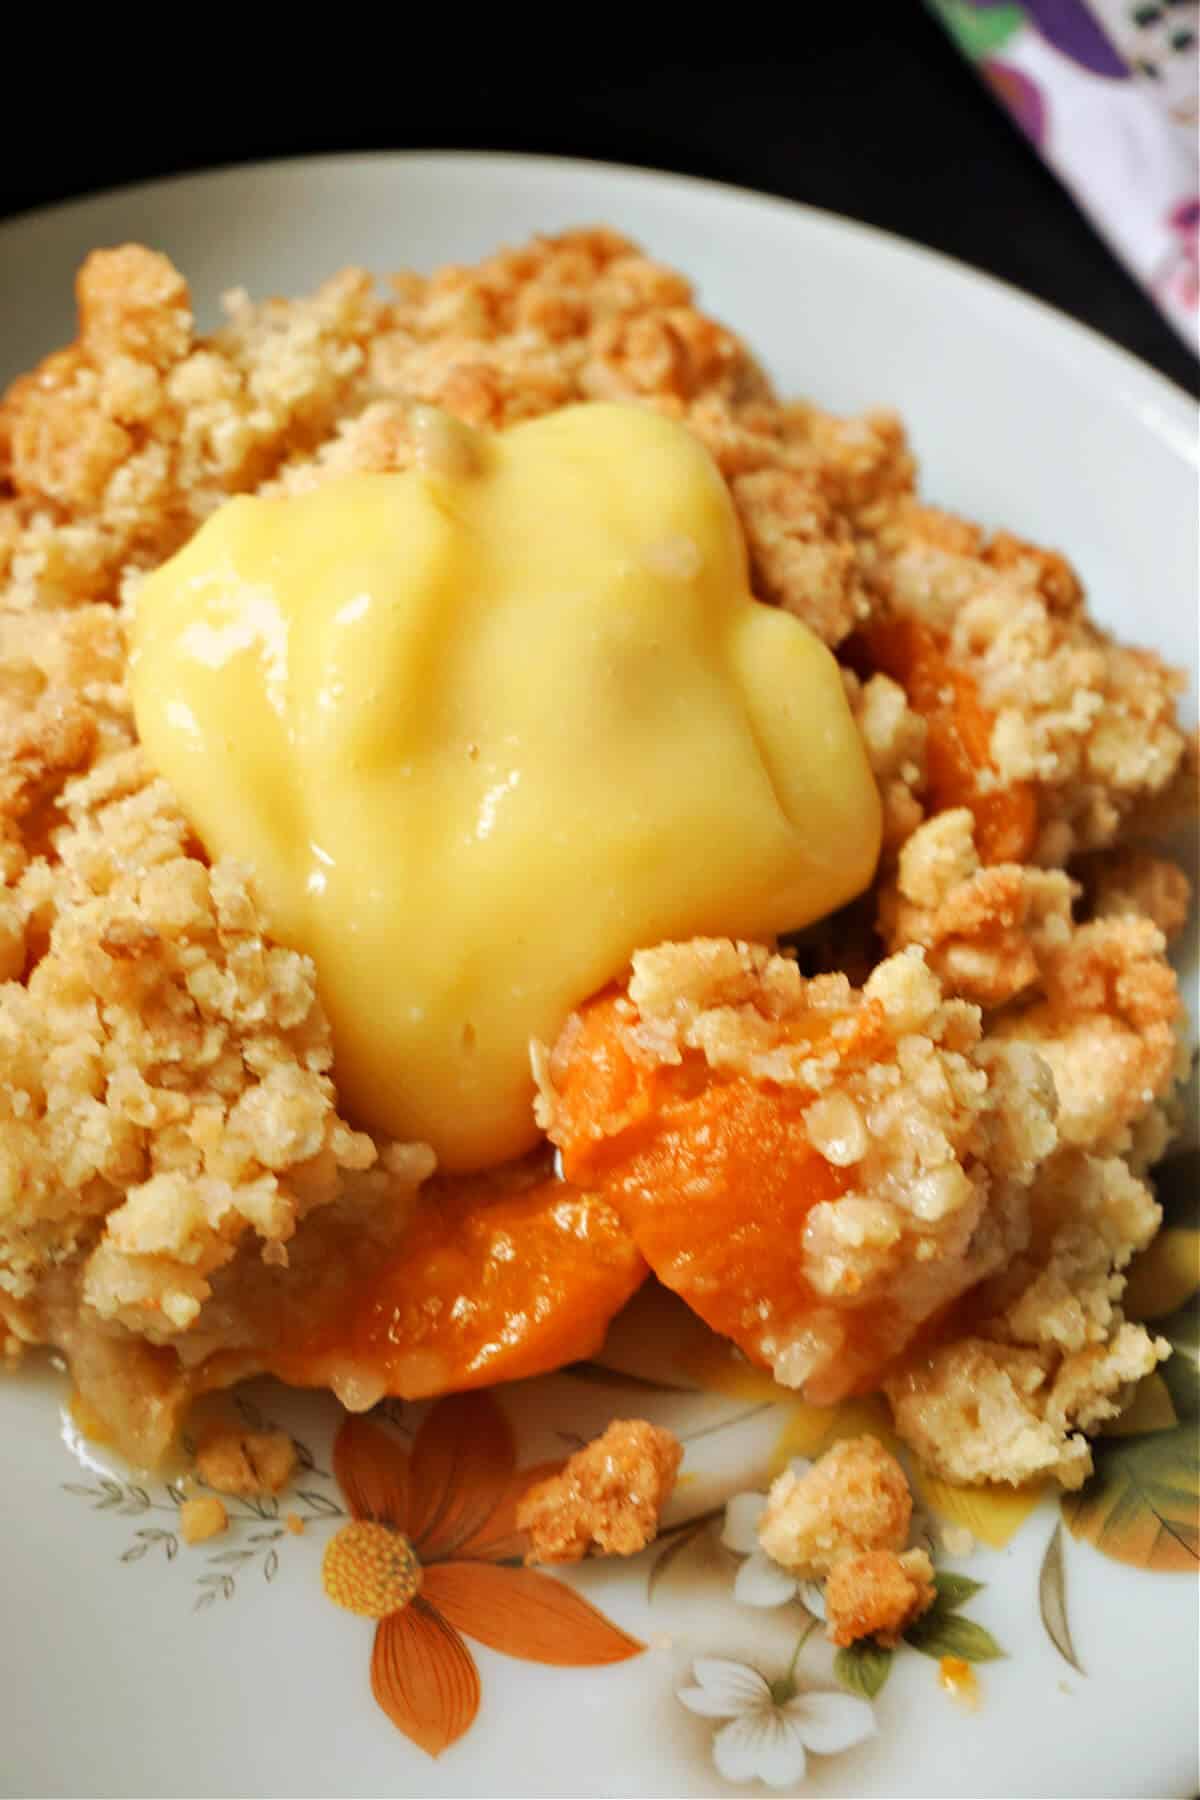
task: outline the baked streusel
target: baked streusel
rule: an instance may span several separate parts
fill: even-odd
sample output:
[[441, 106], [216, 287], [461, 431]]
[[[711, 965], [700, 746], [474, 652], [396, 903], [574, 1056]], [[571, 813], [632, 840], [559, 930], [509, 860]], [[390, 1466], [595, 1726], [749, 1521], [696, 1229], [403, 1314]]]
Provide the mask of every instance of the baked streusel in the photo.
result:
[[[1175, 717], [1181, 678], [1150, 652], [1115, 644], [1088, 616], [1080, 583], [1062, 556], [941, 514], [920, 501], [902, 424], [886, 411], [846, 420], [779, 397], [738, 337], [697, 309], [688, 282], [609, 230], [538, 239], [469, 267], [395, 277], [386, 296], [365, 270], [343, 270], [305, 300], [227, 298], [224, 327], [199, 337], [184, 276], [140, 246], [93, 252], [78, 275], [79, 338], [13, 385], [0, 407], [0, 1311], [9, 1353], [39, 1342], [63, 1347], [84, 1396], [139, 1461], [161, 1456], [193, 1394], [263, 1367], [334, 1384], [348, 1405], [369, 1405], [383, 1389], [367, 1358], [325, 1347], [306, 1375], [295, 1331], [354, 1306], [365, 1281], [431, 1217], [452, 1216], [462, 1246], [492, 1205], [526, 1216], [545, 1171], [451, 1193], [428, 1148], [358, 1131], [339, 1107], [330, 1030], [310, 959], [275, 941], [250, 868], [209, 858], [137, 740], [126, 678], [126, 634], [141, 582], [233, 494], [297, 494], [347, 472], [405, 470], [419, 457], [426, 406], [495, 431], [580, 401], [621, 400], [657, 409], [700, 437], [726, 481], [746, 540], [755, 598], [798, 616], [836, 653], [883, 803], [883, 857], [872, 893], [789, 951], [714, 938], [645, 946], [621, 989], [587, 1005], [539, 1055], [541, 1124], [561, 1150], [607, 1275], [555, 1355], [582, 1354], [649, 1265], [786, 1382], [824, 1399], [884, 1382], [901, 1433], [926, 1463], [957, 1480], [1085, 1479], [1088, 1431], [1113, 1414], [1166, 1347], [1121, 1314], [1122, 1270], [1159, 1224], [1145, 1170], [1167, 1147], [1171, 1094], [1182, 1073], [1179, 1000], [1164, 948], [1188, 911], [1187, 877], [1132, 840], [1145, 825], [1194, 800], [1194, 756]], [[732, 1152], [743, 1118], [784, 1120], [778, 1137], [815, 1183], [803, 1206], [777, 1194], [756, 1213], [762, 1164]], [[694, 1194], [696, 1131], [706, 1131], [705, 1204], [730, 1232], [760, 1233], [743, 1264], [695, 1284]], [[441, 1361], [411, 1391], [489, 1379], [486, 1367]], [[602, 1083], [619, 1063], [645, 1105], [637, 1130]], [[920, 1570], [908, 1571], [898, 1617], [927, 1602]], [[679, 1105], [666, 1154], [663, 1095]]]

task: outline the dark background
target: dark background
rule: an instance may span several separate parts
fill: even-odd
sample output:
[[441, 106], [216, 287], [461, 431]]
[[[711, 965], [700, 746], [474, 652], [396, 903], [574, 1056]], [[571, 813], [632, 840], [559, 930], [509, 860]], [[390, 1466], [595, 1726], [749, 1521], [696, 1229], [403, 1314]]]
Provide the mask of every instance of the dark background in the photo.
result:
[[[32, 57], [11, 56], [0, 123], [0, 215], [125, 182], [211, 165], [310, 152], [372, 148], [488, 148], [587, 156], [703, 175], [791, 197], [884, 227], [973, 263], [1075, 315], [1199, 394], [1200, 365], [1106, 248], [919, 0], [802, 0], [786, 25], [761, 6], [709, 26], [704, 15], [672, 8], [670, 28], [609, 13], [535, 14], [508, 15], [485, 37], [472, 14], [458, 9], [441, 37], [426, 15], [417, 38], [401, 12], [379, 40], [380, 13], [347, 12], [343, 35], [306, 44], [302, 13], [294, 16], [302, 67], [279, 52], [250, 57], [236, 20], [226, 18], [219, 56], [209, 40], [149, 42], [114, 70], [93, 67], [91, 47], [73, 35], [68, 46], [78, 92], [63, 92], [62, 63], [45, 44]], [[21, 99], [21, 69], [29, 70], [30, 93]], [[111, 59], [111, 38], [95, 54]]]

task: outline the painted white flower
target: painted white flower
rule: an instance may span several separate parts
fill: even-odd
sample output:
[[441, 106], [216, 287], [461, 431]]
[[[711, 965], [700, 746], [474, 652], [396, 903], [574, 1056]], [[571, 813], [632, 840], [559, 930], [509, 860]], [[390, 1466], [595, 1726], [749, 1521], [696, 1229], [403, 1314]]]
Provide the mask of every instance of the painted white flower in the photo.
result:
[[790, 1675], [770, 1684], [755, 1668], [726, 1658], [696, 1658], [692, 1669], [694, 1685], [678, 1689], [678, 1699], [695, 1714], [727, 1721], [713, 1734], [712, 1751], [715, 1767], [728, 1781], [741, 1782], [757, 1779], [774, 1788], [784, 1788], [799, 1782], [805, 1774], [808, 1751], [826, 1756], [849, 1748], [873, 1736], [877, 1728], [871, 1706], [863, 1699], [834, 1691], [798, 1691]]
[[[733, 1496], [727, 1504], [721, 1540], [724, 1546], [745, 1559], [737, 1571], [734, 1586], [734, 1597], [739, 1603], [760, 1607], [772, 1607], [784, 1604], [800, 1593], [810, 1611], [814, 1609], [809, 1595], [815, 1584], [800, 1581], [766, 1554], [758, 1543], [758, 1528], [767, 1504], [767, 1495], [757, 1492], [746, 1492]], [[794, 1474], [801, 1477], [813, 1465], [805, 1459], [797, 1458], [789, 1466]]]

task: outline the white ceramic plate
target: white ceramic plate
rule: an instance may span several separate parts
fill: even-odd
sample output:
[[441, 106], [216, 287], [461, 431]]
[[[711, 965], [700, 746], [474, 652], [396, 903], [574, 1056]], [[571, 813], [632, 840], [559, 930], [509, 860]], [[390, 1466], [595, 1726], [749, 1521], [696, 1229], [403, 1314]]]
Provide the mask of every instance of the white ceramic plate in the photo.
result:
[[[0, 1528], [6, 1601], [0, 1639], [0, 1788], [7, 1795], [696, 1795], [763, 1790], [724, 1782], [712, 1761], [718, 1719], [698, 1716], [678, 1700], [698, 1657], [725, 1657], [781, 1679], [806, 1622], [800, 1597], [764, 1610], [734, 1599], [738, 1558], [719, 1544], [720, 1510], [733, 1492], [758, 1486], [791, 1455], [817, 1450], [831, 1425], [658, 1316], [622, 1329], [602, 1370], [560, 1376], [502, 1394], [522, 1464], [555, 1455], [619, 1412], [669, 1421], [689, 1441], [687, 1466], [661, 1545], [625, 1566], [591, 1566], [570, 1580], [604, 1615], [599, 1622], [500, 1564], [455, 1601], [482, 1689], [474, 1725], [435, 1761], [401, 1735], [371, 1698], [372, 1621], [330, 1605], [320, 1582], [324, 1546], [346, 1527], [345, 1498], [329, 1471], [336, 1410], [322, 1399], [257, 1387], [243, 1403], [281, 1419], [307, 1443], [316, 1466], [285, 1505], [308, 1520], [301, 1536], [244, 1507], [231, 1535], [203, 1548], [179, 1547], [173, 1495], [78, 1441], [53, 1370], [19, 1374], [0, 1389]], [[16, 220], [0, 228], [0, 377], [15, 374], [72, 334], [71, 278], [89, 248], [134, 237], [167, 250], [190, 278], [202, 317], [211, 322], [220, 290], [301, 291], [347, 261], [385, 270], [475, 258], [500, 242], [578, 222], [610, 221], [695, 277], [705, 306], [735, 325], [763, 355], [780, 386], [842, 411], [890, 403], [909, 421], [931, 498], [1067, 550], [1085, 575], [1099, 618], [1168, 654], [1196, 675], [1196, 416], [1184, 395], [1097, 336], [995, 282], [898, 240], [803, 208], [702, 183], [594, 165], [509, 157], [414, 154], [310, 161], [229, 171], [123, 191]], [[736, 1728], [748, 1766], [819, 1795], [1192, 1795], [1196, 1789], [1197, 1612], [1194, 1556], [1181, 1541], [1195, 1443], [1184, 1426], [1110, 1444], [1105, 1487], [1080, 1529], [1121, 1499], [1096, 1548], [1050, 1497], [1002, 1506], [938, 1492], [926, 1497], [977, 1529], [974, 1551], [939, 1563], [984, 1585], [939, 1624], [939, 1647], [1006, 1655], [977, 1665], [982, 1700], [974, 1711], [940, 1689], [937, 1660], [902, 1646], [867, 1714], [829, 1725], [829, 1702]], [[803, 1695], [837, 1689], [832, 1654], [818, 1631], [800, 1652], [792, 1678]], [[1160, 1314], [1185, 1299], [1186, 1279], [1163, 1260], [1147, 1288]], [[450, 1689], [433, 1683], [415, 1697], [431, 1735], [445, 1727]], [[496, 1453], [463, 1462], [454, 1479], [478, 1494], [500, 1474]], [[395, 1409], [383, 1423], [394, 1455], [421, 1420], [420, 1409]], [[1187, 1406], [1195, 1330], [1165, 1403]], [[764, 1694], [745, 1676], [730, 1709]], [[430, 1667], [414, 1633], [412, 1680]], [[530, 1653], [590, 1666], [547, 1667]], [[834, 1751], [868, 1722], [874, 1735]], [[812, 1739], [802, 1782], [797, 1744]], [[443, 1412], [425, 1430], [453, 1430]]]

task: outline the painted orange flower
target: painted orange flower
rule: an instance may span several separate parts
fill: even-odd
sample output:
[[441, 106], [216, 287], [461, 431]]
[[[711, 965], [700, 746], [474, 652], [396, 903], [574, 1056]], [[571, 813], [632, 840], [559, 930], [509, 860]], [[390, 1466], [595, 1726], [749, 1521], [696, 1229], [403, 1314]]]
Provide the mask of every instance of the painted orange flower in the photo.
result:
[[560, 1466], [550, 1464], [518, 1471], [512, 1435], [501, 1408], [486, 1394], [465, 1394], [440, 1401], [424, 1419], [409, 1453], [369, 1418], [347, 1416], [334, 1445], [334, 1469], [353, 1516], [326, 1548], [322, 1574], [326, 1595], [350, 1611], [377, 1620], [370, 1674], [374, 1698], [399, 1729], [433, 1757], [467, 1732], [480, 1707], [480, 1674], [462, 1635], [516, 1658], [560, 1666], [599, 1665], [628, 1659], [644, 1649], [562, 1581], [520, 1566], [527, 1539], [516, 1527], [516, 1506], [527, 1488]]

